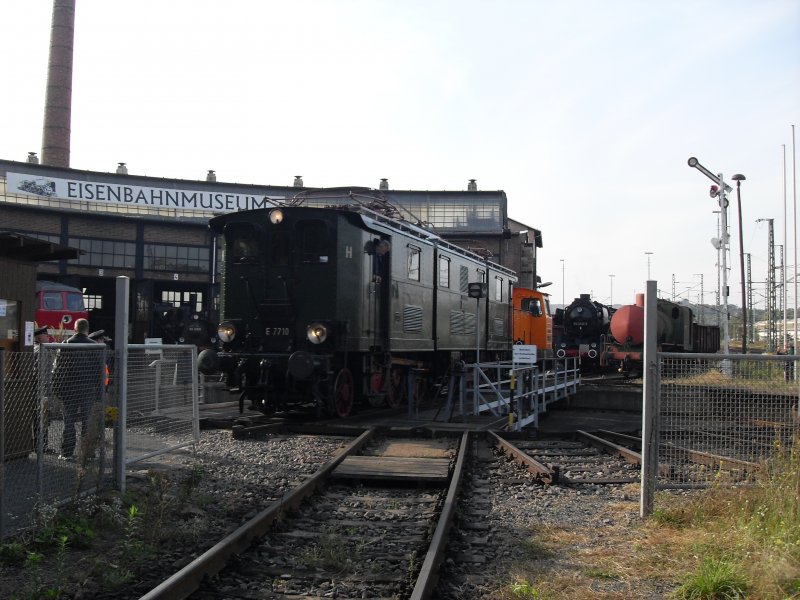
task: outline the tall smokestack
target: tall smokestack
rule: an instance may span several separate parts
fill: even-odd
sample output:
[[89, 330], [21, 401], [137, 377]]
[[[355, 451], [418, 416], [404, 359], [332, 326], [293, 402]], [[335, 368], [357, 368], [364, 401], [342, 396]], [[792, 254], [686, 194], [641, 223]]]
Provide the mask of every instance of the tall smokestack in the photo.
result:
[[74, 37], [75, 0], [54, 0], [48, 68], [42, 147], [42, 164], [61, 167], [69, 167], [72, 81]]

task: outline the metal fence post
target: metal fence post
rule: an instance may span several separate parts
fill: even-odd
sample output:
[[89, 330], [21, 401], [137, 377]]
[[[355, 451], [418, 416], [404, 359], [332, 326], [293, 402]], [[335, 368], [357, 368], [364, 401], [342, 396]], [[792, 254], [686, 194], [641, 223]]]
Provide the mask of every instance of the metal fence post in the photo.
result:
[[117, 355], [118, 361], [115, 375], [117, 379], [118, 407], [116, 426], [114, 432], [114, 474], [118, 490], [125, 492], [126, 469], [127, 400], [128, 346], [129, 298], [130, 281], [128, 277], [120, 276], [116, 278], [115, 333], [117, 340]]
[[5, 419], [5, 382], [4, 378], [5, 370], [5, 348], [0, 347], [0, 539], [2, 539], [5, 529], [5, 448], [6, 442]]
[[193, 437], [195, 444], [199, 443], [200, 439], [199, 418], [199, 403], [200, 377], [197, 365], [197, 347], [192, 345], [191, 352], [191, 367], [192, 401], [192, 419], [193, 423], [192, 427]]
[[644, 518], [650, 515], [653, 510], [654, 498], [658, 465], [658, 452], [659, 430], [658, 424], [657, 377], [658, 362], [657, 343], [657, 282], [653, 280], [648, 280], [646, 285], [645, 308], [643, 390], [642, 441], [642, 450], [640, 516]]

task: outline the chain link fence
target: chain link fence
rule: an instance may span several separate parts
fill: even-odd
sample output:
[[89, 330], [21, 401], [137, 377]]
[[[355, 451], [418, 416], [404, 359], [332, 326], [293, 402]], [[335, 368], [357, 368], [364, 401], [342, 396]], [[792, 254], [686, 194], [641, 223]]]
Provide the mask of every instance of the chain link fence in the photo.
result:
[[[62, 504], [104, 488], [120, 487], [119, 473], [115, 472], [115, 464], [125, 466], [199, 441], [199, 389], [195, 346], [131, 345], [127, 347], [127, 393], [122, 399], [117, 379], [119, 355], [101, 344], [43, 344], [34, 352], [9, 352], [0, 350], [0, 527], [0, 539], [30, 525], [39, 507]], [[115, 453], [115, 446], [124, 449], [120, 455]], [[124, 468], [121, 476], [124, 487]]]
[[703, 355], [658, 353], [657, 397], [658, 417], [658, 487], [703, 487], [715, 484], [734, 484], [752, 481], [757, 471], [778, 451], [791, 447], [800, 434], [800, 414], [798, 410], [800, 383], [796, 378], [797, 356], [745, 355]]
[[17, 529], [27, 526], [36, 507], [40, 505], [61, 503], [111, 484], [111, 455], [113, 443], [113, 431], [109, 408], [115, 404], [113, 389], [109, 385], [112, 374], [107, 369], [113, 358], [106, 346], [95, 344], [43, 344], [34, 352], [0, 352], [0, 368], [3, 384], [0, 388], [0, 432], [2, 439], [0, 469], [0, 535], [4, 536]]
[[198, 376], [196, 366], [196, 347], [191, 345], [145, 345], [128, 345], [128, 377], [125, 433], [126, 465], [161, 453], [197, 443], [199, 438]]

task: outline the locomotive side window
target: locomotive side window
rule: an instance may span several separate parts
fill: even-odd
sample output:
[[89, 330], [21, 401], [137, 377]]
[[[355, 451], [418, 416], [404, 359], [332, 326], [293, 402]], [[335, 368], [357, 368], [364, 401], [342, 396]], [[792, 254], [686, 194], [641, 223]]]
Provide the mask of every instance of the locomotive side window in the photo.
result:
[[450, 258], [443, 256], [439, 256], [439, 286], [443, 288], [449, 288], [450, 284]]
[[328, 262], [328, 232], [325, 223], [321, 221], [311, 220], [313, 221], [303, 221], [298, 223], [296, 229], [301, 255], [301, 259], [303, 263], [316, 262]]
[[495, 301], [503, 301], [503, 279], [499, 277], [495, 277]]
[[407, 271], [408, 275], [408, 279], [420, 281], [420, 267], [421, 249], [414, 246], [408, 246]]
[[468, 294], [469, 270], [467, 266], [460, 266], [459, 280], [460, 290], [462, 294]]

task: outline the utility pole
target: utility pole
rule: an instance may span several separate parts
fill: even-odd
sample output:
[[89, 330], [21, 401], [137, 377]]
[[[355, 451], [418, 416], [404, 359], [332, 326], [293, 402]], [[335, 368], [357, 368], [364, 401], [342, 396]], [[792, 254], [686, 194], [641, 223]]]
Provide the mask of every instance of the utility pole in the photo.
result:
[[775, 318], [776, 314], [775, 250], [774, 241], [774, 228], [773, 230], [774, 219], [766, 218], [768, 219], [757, 219], [757, 222], [766, 221], [768, 224], [768, 266], [766, 288], [768, 327], [767, 340], [767, 350], [772, 351], [776, 350], [777, 330]]
[[700, 324], [704, 324], [704, 277], [702, 273], [698, 273], [700, 274], [693, 274], [700, 277], [700, 311], [699, 320]]
[[671, 298], [674, 303], [676, 296], [676, 290], [675, 286], [676, 282], [675, 278], [675, 274], [673, 272], [672, 277], [672, 285]]
[[748, 314], [749, 322], [749, 339], [751, 343], [755, 343], [755, 324], [753, 302], [752, 277], [751, 272], [751, 253], [746, 253], [746, 270], [747, 284], [748, 306], [751, 308]]

